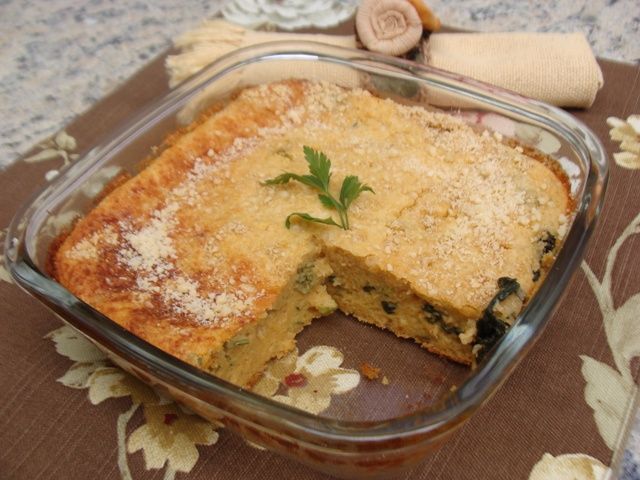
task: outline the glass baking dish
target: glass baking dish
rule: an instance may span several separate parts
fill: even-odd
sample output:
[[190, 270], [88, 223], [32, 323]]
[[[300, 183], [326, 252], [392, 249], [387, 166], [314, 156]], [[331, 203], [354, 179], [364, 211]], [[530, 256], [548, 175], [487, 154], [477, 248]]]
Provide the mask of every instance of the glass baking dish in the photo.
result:
[[[386, 477], [415, 465], [433, 451], [489, 399], [539, 337], [580, 260], [602, 205], [607, 177], [607, 160], [600, 142], [585, 126], [564, 111], [463, 77], [394, 58], [307, 42], [275, 42], [232, 52], [182, 84], [100, 141], [18, 212], [9, 229], [6, 248], [8, 268], [17, 283], [106, 352], [119, 366], [183, 403], [202, 416], [234, 430], [248, 440], [330, 474], [343, 477]], [[379, 365], [392, 380], [388, 387], [363, 380], [360, 394], [336, 396], [330, 408], [319, 415], [312, 415], [231, 384], [188, 365], [140, 339], [71, 294], [45, 273], [49, 246], [74, 219], [92, 209], [94, 198], [110, 180], [122, 172], [136, 173], [142, 160], [169, 134], [195, 117], [200, 110], [244, 87], [289, 78], [326, 80], [348, 87], [361, 87], [399, 102], [443, 110], [531, 146], [551, 152], [568, 176], [576, 209], [558, 257], [541, 286], [519, 316], [517, 322], [473, 371], [429, 354], [411, 342], [354, 321], [343, 320], [341, 312], [312, 324], [298, 338], [299, 351], [319, 343], [338, 347], [344, 355], [344, 367], [356, 368], [367, 361]]]

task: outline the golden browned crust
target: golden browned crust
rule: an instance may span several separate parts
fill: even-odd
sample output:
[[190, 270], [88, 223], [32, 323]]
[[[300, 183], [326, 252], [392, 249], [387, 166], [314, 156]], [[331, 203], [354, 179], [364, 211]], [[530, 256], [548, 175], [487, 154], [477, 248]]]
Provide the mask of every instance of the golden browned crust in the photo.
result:
[[[198, 162], [203, 168], [216, 166], [221, 160], [220, 154], [229, 149], [237, 139], [254, 136], [260, 128], [278, 126], [281, 122], [277, 112], [298, 103], [302, 97], [302, 86], [292, 82], [287, 90], [292, 94], [286, 99], [264, 96], [262, 102], [237, 100], [220, 114], [201, 120], [200, 127], [170, 141], [174, 144], [163, 151], [150, 167], [110, 192], [89, 215], [81, 219], [56, 250], [51, 270], [56, 279], [78, 296], [129, 330], [166, 351], [188, 361], [195, 353], [208, 351], [219, 346], [246, 322], [261, 317], [277, 296], [282, 285], [268, 283], [267, 279], [256, 274], [249, 258], [238, 254], [230, 260], [234, 268], [218, 281], [212, 274], [212, 269], [194, 263], [186, 266], [189, 279], [202, 279], [208, 289], [225, 292], [222, 283], [234, 282], [238, 287], [246, 285], [256, 292], [262, 292], [249, 309], [233, 312], [232, 321], [219, 325], [199, 321], [192, 312], [179, 308], [171, 308], [160, 293], [139, 294], [136, 283], [142, 275], [122, 259], [122, 246], [127, 243], [128, 229], [137, 229], [153, 221], [153, 213], [167, 203], [166, 193], [182, 183]], [[208, 235], [207, 231], [194, 231], [194, 222], [187, 212], [180, 212], [170, 235], [178, 235], [183, 231], [191, 243]], [[170, 271], [164, 281], [181, 280], [174, 271]], [[235, 306], [242, 301], [234, 297]]]

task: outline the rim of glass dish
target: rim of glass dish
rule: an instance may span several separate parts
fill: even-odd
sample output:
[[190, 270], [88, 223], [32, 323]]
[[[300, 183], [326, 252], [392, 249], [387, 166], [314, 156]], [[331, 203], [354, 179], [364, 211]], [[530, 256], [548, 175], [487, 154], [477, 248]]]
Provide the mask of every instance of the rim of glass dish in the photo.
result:
[[[204, 393], [223, 395], [247, 409], [254, 409], [260, 418], [276, 417], [278, 422], [285, 422], [288, 432], [302, 432], [309, 436], [361, 442], [382, 441], [406, 436], [445, 432], [465, 419], [498, 389], [543, 330], [578, 263], [602, 206], [608, 175], [606, 154], [598, 139], [584, 124], [560, 109], [481, 82], [424, 65], [391, 57], [313, 42], [284, 42], [267, 43], [237, 50], [220, 58], [170, 91], [116, 130], [115, 138], [97, 144], [53, 182], [32, 196], [17, 213], [9, 228], [5, 242], [9, 269], [17, 283], [66, 318], [73, 326], [98, 342], [107, 340], [110, 348], [117, 347], [116, 354], [139, 367], [148, 368], [160, 379], [173, 386], [178, 385], [187, 393], [201, 399]], [[587, 168], [582, 197], [577, 204], [573, 222], [554, 263], [537, 292], [520, 314], [516, 323], [504, 336], [472, 375], [454, 392], [446, 397], [437, 411], [430, 407], [393, 419], [370, 421], [341, 420], [317, 416], [277, 402], [229, 383], [181, 361], [131, 333], [80, 300], [37, 268], [25, 248], [25, 231], [19, 224], [32, 218], [37, 200], [50, 199], [65, 191], [68, 184], [89, 173], [110, 155], [115, 145], [125, 141], [147, 124], [175, 109], [221, 77], [250, 64], [285, 60], [319, 61], [342, 65], [364, 71], [377, 71], [400, 78], [418, 81], [546, 125], [561, 135], [583, 159]], [[13, 239], [17, 233], [20, 240], [17, 249]]]

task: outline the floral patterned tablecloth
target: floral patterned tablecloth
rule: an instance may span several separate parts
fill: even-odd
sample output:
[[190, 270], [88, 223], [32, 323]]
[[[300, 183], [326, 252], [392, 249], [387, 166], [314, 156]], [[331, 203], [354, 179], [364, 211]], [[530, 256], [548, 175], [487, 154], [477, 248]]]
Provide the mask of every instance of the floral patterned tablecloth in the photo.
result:
[[[538, 343], [495, 396], [455, 437], [405, 478], [475, 479], [558, 478], [596, 479], [625, 462], [623, 478], [638, 478], [633, 451], [623, 447], [639, 376], [640, 332], [640, 256], [636, 255], [640, 244], [640, 143], [640, 75], [640, 67], [602, 61], [605, 85], [592, 109], [572, 112], [596, 132], [612, 157], [611, 178], [605, 208], [581, 269], [576, 273], [559, 308]], [[217, 425], [211, 425], [110, 364], [99, 350], [57, 319], [41, 305], [16, 288], [5, 269], [0, 269], [0, 294], [2, 314], [0, 349], [0, 419], [0, 477], [16, 479], [95, 478], [133, 479], [154, 478], [326, 478], [320, 474], [251, 445]], [[36, 189], [56, 176], [59, 169], [75, 160], [95, 138], [167, 89], [162, 57], [157, 59], [102, 102], [2, 174], [0, 225], [7, 226], [15, 209]], [[256, 387], [262, 394], [317, 414], [328, 408], [335, 397], [358, 389], [366, 380], [338, 346], [303, 342], [299, 350], [272, 365]], [[554, 145], [542, 136], [536, 139], [540, 147], [553, 152]], [[474, 119], [490, 124], [491, 117]], [[637, 437], [632, 437], [631, 446], [638, 446]], [[308, 381], [297, 382], [298, 374]]]

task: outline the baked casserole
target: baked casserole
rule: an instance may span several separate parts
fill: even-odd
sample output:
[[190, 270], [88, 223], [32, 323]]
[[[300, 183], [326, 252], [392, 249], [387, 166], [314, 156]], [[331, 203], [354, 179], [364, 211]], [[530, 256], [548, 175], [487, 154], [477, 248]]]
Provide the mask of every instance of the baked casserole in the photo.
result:
[[[311, 321], [339, 309], [362, 321], [391, 330], [396, 336], [412, 339], [430, 351], [470, 366], [504, 334], [543, 279], [566, 231], [572, 204], [566, 180], [551, 160], [491, 133], [477, 131], [456, 117], [376, 97], [366, 90], [342, 88], [331, 84], [292, 80], [244, 89], [234, 99], [170, 139], [167, 146], [138, 174], [108, 192], [88, 215], [80, 219], [51, 253], [51, 274], [75, 295], [138, 336], [185, 361], [237, 385], [248, 386], [258, 379], [268, 361], [294, 349], [296, 335]], [[307, 185], [295, 182], [278, 185], [264, 185], [282, 172], [306, 172], [305, 151], [323, 152], [330, 160], [334, 183], [354, 173], [373, 188], [349, 205], [349, 229], [292, 219], [289, 229], [284, 224], [292, 212], [303, 212], [320, 219], [334, 214]]]

